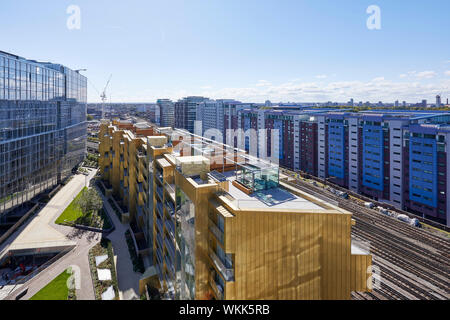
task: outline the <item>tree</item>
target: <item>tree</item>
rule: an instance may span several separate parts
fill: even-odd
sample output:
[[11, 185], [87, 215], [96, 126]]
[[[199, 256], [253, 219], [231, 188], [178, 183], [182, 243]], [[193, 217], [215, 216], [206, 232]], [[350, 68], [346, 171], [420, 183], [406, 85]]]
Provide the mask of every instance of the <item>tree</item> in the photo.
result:
[[76, 203], [77, 207], [79, 208], [82, 213], [83, 217], [87, 217], [90, 213], [97, 212], [102, 209], [103, 205], [103, 202], [97, 191], [95, 189], [91, 188], [92, 189], [83, 189], [82, 193], [81, 194]]

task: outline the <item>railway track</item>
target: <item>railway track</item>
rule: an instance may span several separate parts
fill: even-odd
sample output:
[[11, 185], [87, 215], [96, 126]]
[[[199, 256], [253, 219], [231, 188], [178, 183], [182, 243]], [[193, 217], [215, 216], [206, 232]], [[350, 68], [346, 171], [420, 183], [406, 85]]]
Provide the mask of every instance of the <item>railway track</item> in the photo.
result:
[[414, 299], [421, 300], [450, 299], [449, 289], [450, 285], [450, 241], [427, 231], [407, 224], [396, 219], [382, 214], [375, 210], [367, 208], [349, 199], [344, 199], [323, 188], [314, 185], [297, 178], [294, 174], [283, 170], [284, 174], [296, 180], [284, 181], [289, 184], [322, 200], [335, 203], [340, 207], [352, 213], [356, 223], [352, 228], [352, 238], [370, 243], [370, 251], [373, 257], [373, 265], [378, 267], [381, 273], [381, 285], [367, 293], [353, 292], [351, 298], [361, 300], [383, 300], [396, 299], [405, 300]]

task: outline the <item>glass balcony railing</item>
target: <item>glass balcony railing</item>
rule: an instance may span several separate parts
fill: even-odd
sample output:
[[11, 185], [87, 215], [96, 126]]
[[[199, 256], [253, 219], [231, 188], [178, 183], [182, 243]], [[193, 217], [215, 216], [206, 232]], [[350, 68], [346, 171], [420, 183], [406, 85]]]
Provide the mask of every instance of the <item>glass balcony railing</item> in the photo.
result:
[[169, 220], [165, 220], [165, 222], [166, 230], [168, 231], [172, 238], [176, 237], [175, 236], [175, 228], [173, 222]]
[[220, 259], [212, 249], [209, 250], [209, 255], [211, 259], [214, 263], [216, 267], [220, 272], [227, 282], [228, 281], [234, 281], [234, 270], [230, 268], [226, 268], [223, 261]]
[[224, 235], [223, 231], [220, 230], [215, 223], [215, 222], [210, 219], [209, 218], [210, 222], [209, 225], [209, 229], [213, 234], [218, 241], [223, 245], [224, 243]]
[[217, 279], [216, 280], [217, 275], [213, 270], [210, 274], [209, 281], [212, 288], [218, 299], [223, 300], [224, 296], [224, 290], [222, 286]]
[[165, 238], [164, 242], [169, 253], [171, 254], [172, 258], [175, 258], [176, 256], [175, 248], [173, 243], [167, 238]]
[[163, 263], [162, 253], [161, 255], [159, 248], [157, 248], [156, 253], [157, 258], [158, 262], [158, 263], [161, 267]]
[[156, 169], [155, 174], [156, 178], [160, 181], [161, 185], [163, 182], [163, 172], [160, 170]]
[[157, 219], [157, 226], [159, 230], [160, 233], [163, 234], [163, 227], [162, 220], [158, 218]]
[[156, 192], [162, 202], [163, 199], [163, 188], [161, 187], [157, 187], [156, 190]]
[[166, 209], [169, 214], [171, 218], [174, 218], [175, 209], [173, 204], [169, 201], [165, 201], [165, 205]]
[[171, 198], [175, 201], [176, 194], [175, 191], [175, 187], [172, 183], [172, 185], [166, 182], [164, 185], [166, 191]]
[[[162, 238], [160, 234], [157, 234], [156, 239], [159, 247], [162, 252], [163, 249], [163, 243]], [[162, 254], [161, 257], [162, 259]]]
[[172, 274], [173, 275], [175, 275], [175, 270], [174, 266], [169, 257], [169, 256], [166, 255], [164, 258], [165, 259], [166, 265], [168, 269]]
[[163, 281], [164, 277], [160, 266], [162, 264], [160, 263], [155, 265], [157, 266], [156, 267], [159, 280], [161, 284], [161, 288], [162, 286], [162, 285], [164, 281], [164, 279]]
[[161, 219], [162, 217], [163, 219], [163, 208], [162, 203], [158, 201], [156, 205], [158, 213]]

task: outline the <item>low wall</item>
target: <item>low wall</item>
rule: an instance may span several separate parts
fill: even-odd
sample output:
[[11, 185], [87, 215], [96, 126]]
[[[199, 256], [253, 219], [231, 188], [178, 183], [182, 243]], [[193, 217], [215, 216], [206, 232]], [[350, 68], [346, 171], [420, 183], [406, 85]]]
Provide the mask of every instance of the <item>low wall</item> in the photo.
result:
[[0, 244], [1, 244], [19, 228], [22, 224], [31, 214], [35, 212], [35, 211], [39, 206], [39, 204], [35, 204], [32, 208], [15, 223], [5, 234], [0, 237]]

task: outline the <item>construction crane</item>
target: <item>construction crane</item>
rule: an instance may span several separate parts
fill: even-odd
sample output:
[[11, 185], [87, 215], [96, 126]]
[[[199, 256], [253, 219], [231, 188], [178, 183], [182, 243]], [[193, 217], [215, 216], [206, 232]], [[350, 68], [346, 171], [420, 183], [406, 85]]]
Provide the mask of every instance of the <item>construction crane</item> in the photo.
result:
[[100, 96], [102, 101], [102, 119], [104, 119], [104, 108], [106, 100], [107, 100], [106, 91], [112, 77], [112, 74], [111, 74], [105, 86], [103, 91]]

